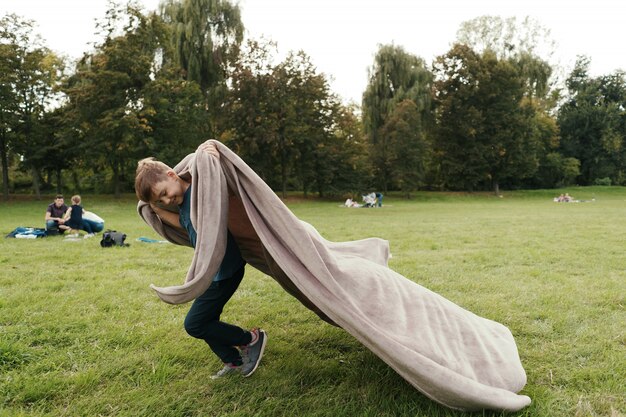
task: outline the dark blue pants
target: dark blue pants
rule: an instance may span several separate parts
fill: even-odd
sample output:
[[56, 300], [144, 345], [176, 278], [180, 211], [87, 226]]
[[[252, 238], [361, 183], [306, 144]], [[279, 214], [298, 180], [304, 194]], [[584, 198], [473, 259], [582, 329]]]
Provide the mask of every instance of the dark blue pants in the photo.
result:
[[184, 326], [188, 334], [196, 338], [204, 340], [215, 354], [225, 363], [240, 362], [241, 358], [239, 350], [234, 347], [248, 344], [251, 340], [250, 333], [236, 326], [220, 321], [219, 319], [224, 307], [239, 286], [244, 274], [245, 266], [242, 266], [231, 278], [213, 282], [205, 292], [194, 301], [185, 319]]

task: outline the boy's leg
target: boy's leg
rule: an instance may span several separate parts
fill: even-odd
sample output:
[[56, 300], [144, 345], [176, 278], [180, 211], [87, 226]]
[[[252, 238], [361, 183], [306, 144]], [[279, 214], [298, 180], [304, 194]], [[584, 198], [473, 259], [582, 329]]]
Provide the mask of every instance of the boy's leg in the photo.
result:
[[207, 291], [195, 300], [185, 319], [185, 329], [192, 336], [204, 340], [218, 357], [225, 363], [231, 363], [240, 364], [242, 359], [239, 350], [234, 346], [241, 346], [250, 343], [252, 338], [250, 333], [237, 326], [218, 321], [225, 305], [237, 289], [243, 277], [245, 266], [238, 271], [231, 278], [220, 281], [213, 282]]

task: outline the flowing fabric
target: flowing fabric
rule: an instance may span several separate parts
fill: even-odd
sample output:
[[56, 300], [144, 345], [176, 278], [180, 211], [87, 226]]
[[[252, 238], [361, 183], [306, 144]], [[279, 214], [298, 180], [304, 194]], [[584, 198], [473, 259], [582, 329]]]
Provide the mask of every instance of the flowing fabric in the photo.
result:
[[[233, 234], [247, 262], [272, 277], [287, 291], [326, 321], [343, 328], [384, 361], [416, 388], [430, 398], [451, 408], [466, 410], [490, 409], [516, 411], [530, 404], [530, 397], [516, 394], [525, 386], [526, 378], [514, 339], [508, 328], [496, 322], [480, 317], [393, 271], [386, 265], [390, 255], [388, 241], [376, 238], [347, 242], [331, 242], [325, 239], [310, 225], [299, 220], [248, 165], [223, 144], [213, 141], [221, 155], [219, 159], [199, 150], [183, 159], [174, 169], [181, 177], [192, 180], [191, 217], [197, 232], [197, 245], [184, 284], [170, 287], [152, 287], [164, 302], [178, 304], [193, 300], [207, 289], [224, 256], [227, 228]], [[138, 208], [139, 215], [162, 236], [173, 243], [190, 246], [186, 232], [163, 223], [147, 203], [139, 201]]]

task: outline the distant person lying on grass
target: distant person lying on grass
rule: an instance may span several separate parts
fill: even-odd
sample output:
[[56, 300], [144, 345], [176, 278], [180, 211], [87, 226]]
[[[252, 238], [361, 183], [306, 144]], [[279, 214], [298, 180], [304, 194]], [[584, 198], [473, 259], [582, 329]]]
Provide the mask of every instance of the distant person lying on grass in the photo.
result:
[[564, 193], [566, 194], [562, 194], [558, 197], [556, 197], [552, 200], [555, 202], [579, 203], [588, 202], [595, 202], [595, 197], [590, 200], [581, 200], [572, 198], [568, 193]]
[[[184, 324], [189, 335], [204, 340], [225, 365], [213, 378], [218, 378], [234, 372], [239, 372], [247, 378], [258, 368], [267, 340], [267, 334], [261, 329], [254, 328], [248, 332], [237, 326], [220, 321], [220, 316], [224, 307], [237, 289], [244, 275], [246, 261], [242, 257], [237, 244], [232, 235], [228, 232], [225, 254], [218, 271], [208, 289], [194, 301], [186, 317]], [[191, 198], [193, 185], [191, 179], [186, 180], [180, 177], [168, 166], [151, 158], [139, 161], [136, 176], [135, 187], [138, 198], [149, 203], [152, 209], [162, 221], [176, 228], [183, 229], [187, 232], [191, 246], [196, 247], [197, 234], [191, 219]], [[213, 145], [209, 143], [201, 149], [219, 159], [219, 154]], [[178, 207], [178, 215], [166, 208]], [[204, 253], [202, 256], [211, 257], [212, 253]]]
[[561, 195], [553, 200], [556, 202], [573, 202], [577, 201], [575, 200], [567, 193], [563, 194], [559, 194]]

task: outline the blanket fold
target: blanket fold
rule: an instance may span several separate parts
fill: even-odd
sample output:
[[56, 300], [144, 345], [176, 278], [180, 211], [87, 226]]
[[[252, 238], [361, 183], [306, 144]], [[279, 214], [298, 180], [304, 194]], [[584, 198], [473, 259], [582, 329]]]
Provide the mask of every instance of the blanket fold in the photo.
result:
[[[276, 279], [283, 288], [326, 321], [339, 326], [351, 334], [416, 388], [432, 399], [451, 408], [467, 410], [490, 409], [516, 411], [530, 404], [530, 397], [516, 394], [525, 386], [526, 378], [512, 334], [505, 326], [474, 314], [388, 268], [389, 246], [387, 241], [375, 238], [351, 242], [328, 242], [310, 225], [297, 219], [268, 186], [235, 154], [221, 143], [214, 141], [221, 156], [218, 160], [202, 150], [188, 156], [173, 168], [182, 178], [192, 178], [191, 218], [198, 235], [193, 259], [184, 284], [165, 288], [152, 286], [162, 300], [175, 304], [191, 301], [208, 289], [224, 255], [227, 229], [233, 234], [247, 263]], [[162, 236], [173, 243], [190, 246], [186, 232], [163, 224], [146, 202], [138, 202], [139, 215]]]

